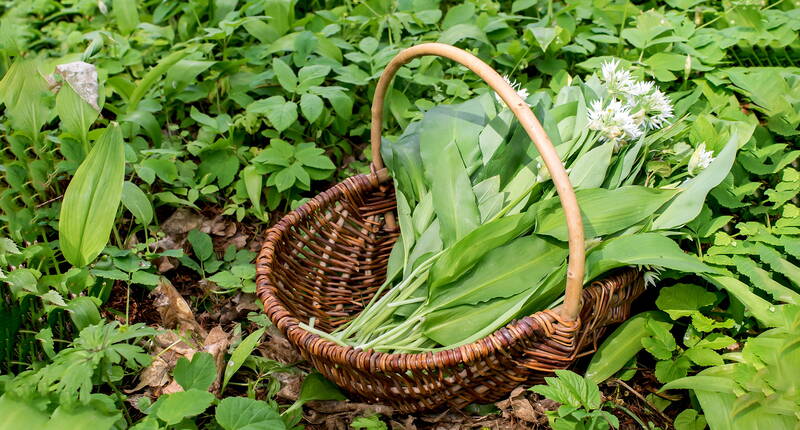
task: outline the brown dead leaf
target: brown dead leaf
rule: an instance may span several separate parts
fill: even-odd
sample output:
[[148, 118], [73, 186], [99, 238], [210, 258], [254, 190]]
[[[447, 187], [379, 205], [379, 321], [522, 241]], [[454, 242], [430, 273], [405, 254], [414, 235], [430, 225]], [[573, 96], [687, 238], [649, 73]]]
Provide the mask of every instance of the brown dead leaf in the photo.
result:
[[185, 357], [189, 360], [193, 356], [197, 349], [190, 339], [180, 337], [177, 333], [167, 330], [155, 336], [154, 340], [154, 344], [150, 352], [153, 357], [152, 363], [142, 371], [139, 376], [139, 383], [136, 387], [125, 391], [130, 393], [138, 391], [143, 388], [147, 388], [149, 394], [153, 397], [157, 397], [166, 391], [169, 392], [176, 387], [167, 388], [170, 384], [171, 380], [170, 373], [180, 357]]
[[394, 413], [393, 408], [388, 405], [360, 403], [347, 401], [333, 400], [326, 400], [324, 401], [312, 401], [305, 404], [305, 408], [309, 408], [321, 413], [331, 414], [344, 413], [353, 413], [359, 416], [369, 416], [379, 414], [390, 418]]
[[219, 215], [212, 219], [205, 219], [199, 227], [200, 231], [217, 236], [228, 238], [233, 236], [237, 231], [237, 227], [235, 223], [226, 219], [223, 216]]
[[414, 424], [414, 417], [408, 416], [400, 420], [394, 420], [390, 421], [390, 425], [392, 430], [417, 430], [417, 428]]
[[249, 239], [248, 235], [243, 233], [239, 233], [228, 239], [228, 240], [224, 247], [225, 248], [231, 245], [235, 246], [237, 250], [242, 249], [246, 247]]
[[271, 325], [267, 330], [268, 337], [260, 346], [259, 351], [264, 357], [286, 364], [294, 364], [303, 360], [299, 353], [283, 335], [277, 327]]
[[203, 216], [185, 208], [179, 208], [165, 221], [161, 225], [161, 229], [167, 236], [180, 237], [186, 235], [189, 231], [200, 228], [204, 220]]
[[170, 257], [163, 256], [155, 259], [154, 262], [156, 265], [159, 273], [164, 273], [176, 267], [172, 262]]
[[186, 301], [174, 287], [166, 278], [162, 277], [158, 285], [151, 293], [154, 297], [154, 304], [161, 317], [163, 325], [168, 328], [175, 328], [185, 332], [191, 332], [204, 338], [207, 334], [206, 331], [198, 324], [190, 307]]
[[242, 313], [245, 311], [249, 311], [260, 312], [263, 310], [263, 304], [254, 293], [245, 293], [239, 292], [231, 301], [235, 304], [235, 308], [237, 312]]
[[288, 372], [276, 372], [271, 374], [280, 382], [281, 388], [277, 394], [277, 396], [286, 400], [294, 402], [298, 399], [302, 384], [302, 377], [300, 374]]
[[214, 359], [217, 371], [217, 376], [209, 391], [216, 393], [220, 391], [222, 376], [226, 365], [225, 354], [230, 343], [230, 335], [225, 332], [220, 326], [215, 326], [209, 333], [204, 342], [203, 351], [208, 352]]

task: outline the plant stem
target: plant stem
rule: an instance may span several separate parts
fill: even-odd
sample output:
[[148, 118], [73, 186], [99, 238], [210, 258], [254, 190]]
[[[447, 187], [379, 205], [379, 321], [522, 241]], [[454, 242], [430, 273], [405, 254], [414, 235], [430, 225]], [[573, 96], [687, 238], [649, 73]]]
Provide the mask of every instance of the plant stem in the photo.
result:
[[112, 389], [115, 393], [117, 397], [120, 402], [123, 413], [129, 426], [133, 424], [132, 418], [125, 405], [124, 397], [115, 384], [111, 380], [111, 379], [108, 375], [104, 375], [106, 382]]

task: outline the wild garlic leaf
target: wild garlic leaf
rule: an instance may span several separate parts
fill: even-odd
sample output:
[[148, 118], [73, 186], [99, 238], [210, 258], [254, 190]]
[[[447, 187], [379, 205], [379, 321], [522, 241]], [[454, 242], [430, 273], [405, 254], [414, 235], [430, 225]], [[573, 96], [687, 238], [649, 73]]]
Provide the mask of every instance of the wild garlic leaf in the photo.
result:
[[586, 264], [587, 269], [585, 279], [590, 280], [614, 268], [630, 265], [649, 265], [677, 270], [689, 273], [716, 273], [716, 269], [704, 264], [695, 256], [683, 252], [674, 241], [658, 233], [641, 233], [622, 236], [609, 240], [599, 247], [589, 252]]
[[450, 245], [461, 239], [480, 225], [480, 217], [475, 196], [464, 166], [455, 143], [451, 142], [445, 145], [436, 159], [435, 175], [432, 179], [432, 191], [434, 195], [434, 208], [440, 223], [440, 230], [443, 243]]
[[710, 190], [719, 184], [727, 175], [733, 164], [738, 148], [749, 139], [755, 127], [741, 123], [737, 123], [730, 127], [730, 137], [724, 147], [707, 168], [680, 186], [683, 190], [679, 196], [667, 206], [663, 212], [653, 223], [653, 228], [659, 230], [675, 228], [693, 220], [701, 212], [706, 196]]
[[612, 332], [593, 355], [585, 373], [585, 377], [592, 382], [599, 384], [617, 373], [632, 358], [643, 348], [642, 339], [650, 335], [650, 330], [647, 326], [648, 321], [655, 318], [661, 321], [666, 321], [666, 316], [658, 311], [646, 311], [635, 315], [624, 322]]
[[529, 289], [535, 289], [553, 270], [561, 265], [567, 256], [566, 246], [555, 243], [551, 243], [540, 237], [532, 235], [518, 238], [503, 246], [491, 250], [477, 262], [469, 274], [461, 277], [452, 283], [429, 289], [429, 306], [440, 309], [469, 304], [474, 305], [496, 298], [510, 297]]
[[590, 150], [575, 161], [568, 176], [575, 190], [597, 188], [604, 182], [614, 148], [615, 142], [610, 141]]
[[226, 365], [224, 373], [221, 391], [223, 391], [232, 377], [241, 367], [244, 362], [250, 355], [257, 345], [266, 330], [262, 328], [251, 333], [236, 347]]
[[123, 139], [119, 125], [113, 123], [105, 131], [76, 172], [65, 193], [59, 220], [59, 235], [62, 254], [72, 264], [79, 267], [87, 265], [98, 256], [108, 241], [122, 194], [125, 161]]
[[512, 239], [523, 234], [531, 228], [535, 211], [503, 217], [480, 226], [460, 240], [446, 249], [445, 253], [438, 259], [431, 269], [431, 291], [435, 292], [438, 287], [454, 281], [473, 266], [488, 252], [507, 243]]
[[125, 181], [123, 184], [121, 199], [122, 204], [133, 214], [139, 223], [145, 226], [149, 225], [153, 219], [153, 210], [152, 205], [144, 192], [136, 185], [129, 181]]
[[55, 109], [61, 121], [62, 126], [67, 132], [80, 139], [87, 148], [89, 144], [88, 132], [91, 125], [96, 121], [99, 116], [100, 112], [96, 110], [88, 103], [80, 97], [68, 82], [64, 82], [56, 96]]
[[[651, 216], [661, 207], [679, 193], [677, 190], [651, 188], [640, 186], [626, 186], [616, 189], [610, 190], [599, 188], [583, 190], [578, 190], [576, 194], [582, 217], [585, 237], [590, 238], [606, 236], [626, 229], [642, 221]], [[564, 220], [564, 211], [558, 198], [554, 198], [541, 203], [536, 230], [538, 234], [551, 236], [565, 242], [568, 238], [567, 229]]]

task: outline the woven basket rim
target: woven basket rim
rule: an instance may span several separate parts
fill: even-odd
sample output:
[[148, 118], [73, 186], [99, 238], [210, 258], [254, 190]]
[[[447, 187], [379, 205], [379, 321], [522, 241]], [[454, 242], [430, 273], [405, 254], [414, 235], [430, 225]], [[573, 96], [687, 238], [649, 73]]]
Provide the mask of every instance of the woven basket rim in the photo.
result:
[[[257, 277], [257, 293], [264, 305], [264, 310], [272, 321], [294, 345], [299, 345], [318, 356], [340, 365], [351, 366], [366, 371], [395, 371], [418, 370], [451, 367], [456, 364], [469, 364], [502, 350], [520, 340], [529, 339], [536, 333], [538, 338], [550, 336], [557, 331], [568, 336], [564, 343], [570, 343], [571, 334], [575, 334], [581, 326], [581, 318], [571, 321], [563, 319], [555, 309], [548, 309], [514, 320], [483, 338], [467, 344], [439, 351], [404, 353], [388, 353], [359, 349], [352, 346], [343, 346], [299, 327], [300, 321], [271, 291], [275, 287], [269, 279], [270, 266], [273, 262], [274, 254], [270, 245], [282, 239], [283, 233], [302, 219], [317, 210], [321, 210], [343, 197], [347, 188], [355, 186], [369, 192], [378, 188], [380, 182], [374, 172], [370, 174], [361, 174], [350, 177], [314, 197], [293, 211], [286, 214], [268, 231], [256, 261]], [[621, 275], [613, 274], [600, 279], [607, 279]], [[593, 280], [591, 286], [601, 283]], [[583, 293], [587, 293], [588, 288], [584, 288]]]

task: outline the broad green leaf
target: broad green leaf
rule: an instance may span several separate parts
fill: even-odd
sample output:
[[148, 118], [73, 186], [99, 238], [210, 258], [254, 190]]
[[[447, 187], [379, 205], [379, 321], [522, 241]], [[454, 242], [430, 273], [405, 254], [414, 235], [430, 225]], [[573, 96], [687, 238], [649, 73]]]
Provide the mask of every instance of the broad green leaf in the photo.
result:
[[158, 285], [160, 278], [159, 276], [145, 271], [138, 270], [133, 272], [131, 276], [131, 282], [135, 284], [145, 285], [150, 286], [154, 286]]
[[122, 204], [131, 212], [142, 225], [147, 226], [153, 221], [153, 210], [152, 205], [144, 192], [136, 185], [129, 181], [125, 181], [123, 184], [121, 199]]
[[118, 125], [114, 123], [109, 126], [94, 146], [88, 156], [77, 170], [65, 193], [59, 220], [59, 236], [61, 249], [64, 256], [71, 264], [81, 267], [87, 265], [97, 257], [107, 243], [121, 198], [124, 176], [125, 157], [122, 134]]
[[710, 190], [720, 184], [727, 175], [733, 164], [738, 148], [749, 139], [753, 132], [753, 127], [743, 123], [738, 123], [730, 128], [730, 138], [724, 147], [711, 164], [695, 177], [690, 179], [680, 186], [683, 191], [667, 206], [663, 212], [653, 223], [653, 228], [657, 230], [665, 230], [681, 226], [692, 220], [701, 212], [706, 196]]
[[442, 345], [451, 348], [479, 340], [492, 333], [516, 317], [533, 313], [551, 304], [563, 291], [566, 273], [566, 263], [559, 268], [555, 268], [548, 279], [538, 285], [533, 285], [528, 290], [511, 297], [491, 300], [478, 307], [471, 305], [463, 305], [435, 311], [427, 315], [422, 325], [424, 335]]
[[112, 428], [116, 422], [122, 420], [122, 415], [116, 408], [108, 396], [93, 395], [88, 405], [58, 406], [51, 415], [46, 412], [46, 401], [26, 399], [27, 400], [18, 399], [10, 394], [0, 395], [0, 414], [3, 418], [0, 422], [0, 430], [16, 430], [25, 428], [33, 430], [70, 430], [89, 427], [98, 430], [107, 430]]
[[483, 42], [488, 44], [489, 42], [486, 36], [486, 33], [474, 24], [457, 24], [452, 27], [442, 32], [437, 41], [440, 43], [448, 44], [452, 45], [464, 39], [472, 39]]
[[749, 312], [762, 324], [767, 327], [777, 327], [783, 324], [783, 305], [773, 305], [752, 292], [751, 288], [737, 279], [726, 276], [705, 274], [704, 278], [726, 291], [742, 303]]
[[590, 280], [595, 279], [599, 275], [615, 268], [631, 265], [649, 265], [672, 269], [688, 273], [716, 273], [716, 270], [702, 263], [697, 257], [683, 252], [674, 241], [658, 233], [641, 233], [622, 236], [605, 242], [602, 246], [591, 251], [588, 256], [586, 263], [587, 271], [585, 279]]
[[599, 384], [615, 374], [632, 358], [643, 348], [641, 341], [645, 337], [649, 336], [650, 332], [646, 324], [651, 319], [666, 320], [664, 314], [658, 311], [646, 311], [633, 316], [618, 327], [604, 341], [592, 357], [584, 376], [592, 382]]
[[224, 373], [221, 391], [223, 391], [232, 377], [238, 370], [256, 347], [266, 329], [262, 328], [253, 332], [249, 335], [236, 347], [227, 363]]
[[19, 399], [13, 398], [11, 394], [4, 394], [0, 399], [0, 414], [3, 418], [0, 422], [0, 430], [16, 430], [24, 428], [33, 429], [40, 429], [44, 427], [49, 419], [49, 415], [43, 411], [36, 407], [36, 403]]
[[364, 416], [355, 418], [351, 423], [351, 427], [356, 430], [388, 430], [388, 426], [384, 422], [380, 420], [380, 415], [373, 415], [369, 417], [364, 417]]
[[512, 239], [524, 233], [531, 228], [534, 211], [503, 217], [482, 225], [448, 248], [440, 257], [431, 268], [430, 283], [431, 290], [435, 291], [437, 287], [454, 281], [476, 263], [488, 252], [507, 243]]
[[326, 76], [331, 72], [331, 67], [326, 65], [318, 64], [301, 67], [298, 73], [298, 78], [299, 84], [297, 90], [298, 93], [305, 93], [310, 87], [322, 84]]
[[685, 351], [684, 355], [697, 365], [702, 366], [712, 366], [724, 364], [724, 360], [720, 354], [708, 348], [691, 348]]
[[300, 107], [304, 117], [310, 122], [314, 122], [320, 115], [324, 108], [323, 100], [317, 95], [309, 93], [306, 93], [301, 96]]
[[493, 299], [513, 296], [528, 289], [536, 288], [548, 275], [561, 266], [567, 255], [566, 247], [550, 242], [543, 238], [533, 235], [518, 238], [505, 245], [490, 251], [476, 263], [474, 268], [467, 274], [450, 283], [437, 288], [429, 288], [429, 303], [425, 305], [440, 309], [463, 305], [475, 305]]
[[652, 318], [647, 320], [646, 326], [650, 335], [641, 339], [642, 346], [655, 357], [662, 360], [669, 360], [672, 356], [672, 352], [676, 349], [677, 345], [674, 337], [670, 331], [674, 325], [670, 322], [666, 321], [660, 321]]
[[506, 109], [502, 111], [488, 123], [486, 127], [480, 132], [479, 139], [479, 144], [484, 165], [487, 165], [493, 157], [495, 153], [504, 143], [504, 141], [508, 136], [515, 118], [511, 110]]
[[122, 413], [119, 412], [108, 397], [95, 398], [87, 405], [69, 407], [64, 405], [59, 406], [54, 412], [49, 421], [43, 428], [43, 430], [71, 430], [90, 427], [94, 430], [109, 430], [114, 428], [115, 424], [122, 419]]
[[242, 278], [235, 275], [229, 271], [221, 271], [208, 278], [208, 280], [213, 282], [224, 289], [228, 289], [241, 288], [242, 284]]
[[287, 92], [294, 92], [297, 87], [298, 82], [298, 78], [289, 66], [279, 58], [274, 58], [272, 62], [273, 69], [280, 84]]
[[674, 425], [676, 430], [703, 430], [706, 428], [707, 424], [704, 416], [700, 414], [694, 409], [686, 409], [680, 413], [676, 418], [675, 416]]
[[195, 389], [177, 392], [162, 396], [153, 406], [156, 410], [157, 417], [170, 425], [177, 424], [185, 418], [195, 416], [205, 411], [211, 404], [214, 399], [214, 395], [208, 392]]
[[[585, 238], [601, 237], [621, 231], [636, 224], [652, 215], [659, 208], [678, 193], [674, 190], [649, 188], [640, 186], [626, 186], [614, 190], [598, 189], [578, 190], [576, 194], [581, 211]], [[564, 212], [557, 197], [541, 203], [536, 233], [554, 237], [562, 241], [567, 241], [568, 237]]]
[[80, 296], [73, 299], [68, 303], [66, 308], [69, 313], [71, 319], [78, 330], [82, 330], [86, 327], [100, 323], [101, 317], [98, 308], [99, 301], [95, 303], [96, 298], [84, 296]]
[[90, 127], [98, 118], [100, 113], [78, 95], [68, 82], [65, 82], [57, 94], [56, 99], [55, 109], [61, 121], [62, 128], [67, 132], [80, 139], [88, 148], [88, 139], [87, 135]]
[[399, 190], [396, 191], [397, 211], [401, 234], [403, 235], [404, 257], [403, 265], [405, 268], [408, 264], [408, 258], [416, 239], [411, 216], [411, 209], [405, 195]]
[[217, 374], [217, 369], [212, 355], [206, 352], [198, 352], [193, 355], [191, 362], [184, 357], [179, 359], [174, 369], [173, 373], [175, 380], [184, 390], [197, 389], [206, 392], [216, 378]]
[[540, 27], [528, 26], [527, 29], [530, 30], [542, 51], [547, 51], [548, 46], [554, 41], [558, 33], [558, 29], [554, 27]]
[[189, 85], [199, 80], [198, 76], [209, 68], [218, 63], [214, 61], [202, 61], [203, 56], [194, 55], [190, 58], [186, 58], [179, 61], [172, 67], [168, 70], [164, 79], [164, 83], [165, 91], [170, 91], [181, 92]]
[[174, 52], [167, 56], [161, 59], [155, 67], [151, 68], [138, 84], [132, 93], [128, 101], [127, 108], [127, 113], [132, 113], [136, 111], [141, 100], [147, 93], [159, 80], [161, 76], [165, 73], [176, 63], [191, 53], [185, 49]]
[[600, 187], [604, 181], [615, 143], [613, 141], [609, 141], [587, 152], [575, 161], [570, 167], [570, 171], [569, 176], [570, 182], [576, 190], [594, 188]]
[[345, 89], [342, 87], [311, 87], [309, 91], [322, 97], [327, 99], [330, 103], [337, 115], [346, 120], [350, 119], [352, 115], [353, 102], [353, 98], [345, 93]]
[[469, 178], [455, 143], [451, 142], [445, 145], [437, 158], [431, 189], [435, 197], [433, 202], [435, 211], [440, 223], [440, 234], [445, 245], [450, 245], [456, 242], [468, 234], [480, 225], [480, 216], [476, 201]]
[[274, 128], [280, 132], [285, 130], [291, 126], [298, 119], [297, 108], [297, 104], [293, 102], [286, 102], [267, 112], [267, 116]]
[[242, 397], [227, 397], [220, 402], [216, 409], [216, 413], [215, 417], [218, 424], [225, 430], [278, 430], [285, 429], [286, 427], [278, 412], [263, 401]]
[[658, 308], [669, 314], [672, 319], [676, 320], [681, 317], [691, 315], [698, 310], [713, 305], [716, 300], [716, 295], [702, 287], [690, 284], [678, 284], [673, 286], [660, 289], [656, 304]]
[[321, 374], [315, 372], [307, 375], [303, 381], [299, 397], [282, 415], [286, 415], [300, 408], [306, 403], [310, 401], [323, 400], [345, 400], [345, 396], [340, 391], [336, 385], [324, 378]]
[[261, 213], [262, 175], [257, 170], [254, 165], [249, 165], [242, 170], [242, 177], [246, 191], [256, 213]]
[[139, 24], [139, 17], [136, 0], [112, 0], [112, 10], [118, 27], [122, 35], [127, 35], [134, 31]]
[[556, 377], [545, 377], [546, 385], [536, 385], [529, 390], [536, 392], [560, 403], [565, 406], [576, 408], [583, 408], [587, 410], [592, 410], [600, 407], [601, 399], [601, 394], [597, 384], [569, 370], [555, 370]]
[[686, 355], [679, 355], [677, 358], [658, 361], [655, 366], [655, 375], [658, 380], [663, 383], [667, 383], [674, 380], [685, 377], [688, 373], [689, 368], [692, 366], [692, 363]]
[[148, 158], [142, 162], [142, 165], [154, 171], [158, 178], [165, 182], [170, 183], [174, 182], [178, 177], [177, 167], [173, 161], [161, 158]]
[[213, 243], [211, 238], [208, 234], [195, 229], [190, 231], [187, 236], [187, 238], [191, 245], [196, 257], [202, 262], [210, 259], [214, 254]]
[[0, 99], [5, 106], [4, 111], [10, 120], [14, 129], [26, 133], [31, 139], [36, 139], [40, 130], [48, 120], [50, 116], [50, 111], [47, 101], [50, 94], [47, 83], [39, 71], [40, 61], [34, 60], [16, 60], [5, 73], [0, 84]]

